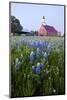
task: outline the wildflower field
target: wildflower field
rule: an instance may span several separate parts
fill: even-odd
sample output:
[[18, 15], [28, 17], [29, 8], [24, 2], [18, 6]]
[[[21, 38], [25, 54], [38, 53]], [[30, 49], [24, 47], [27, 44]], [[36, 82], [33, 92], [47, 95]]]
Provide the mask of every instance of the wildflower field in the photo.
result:
[[64, 37], [49, 37], [29, 36], [12, 36], [10, 39], [10, 48], [11, 56], [10, 60], [11, 64], [11, 97], [15, 97], [36, 96], [40, 96], [53, 95], [64, 94], [65, 92], [65, 88], [64, 75], [65, 77], [64, 68], [65, 70], [64, 61]]

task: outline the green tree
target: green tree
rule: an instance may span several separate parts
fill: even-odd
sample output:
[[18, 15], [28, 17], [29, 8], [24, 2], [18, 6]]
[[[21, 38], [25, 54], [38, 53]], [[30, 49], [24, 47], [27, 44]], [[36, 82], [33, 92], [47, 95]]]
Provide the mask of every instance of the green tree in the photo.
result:
[[31, 30], [31, 35], [39, 36], [38, 35], [38, 31], [35, 31]]
[[38, 35], [38, 31], [35, 31], [34, 33], [37, 37]]
[[18, 20], [15, 16], [11, 16], [11, 34], [12, 32], [14, 36], [16, 32], [17, 34], [17, 32], [22, 30], [23, 28], [20, 23], [19, 18]]

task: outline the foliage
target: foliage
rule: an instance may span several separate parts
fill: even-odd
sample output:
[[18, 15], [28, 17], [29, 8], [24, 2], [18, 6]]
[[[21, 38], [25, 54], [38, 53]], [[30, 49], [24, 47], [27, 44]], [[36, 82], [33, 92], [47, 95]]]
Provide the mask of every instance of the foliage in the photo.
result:
[[[26, 39], [26, 37], [22, 39], [21, 40], [21, 41], [16, 40], [15, 44], [11, 45], [11, 97], [15, 97], [28, 96], [40, 96], [49, 95], [64, 94], [65, 90], [64, 83], [64, 51], [63, 47], [61, 43], [63, 42], [61, 41], [58, 49], [59, 49], [57, 52], [56, 45], [59, 45], [55, 43], [56, 41], [53, 42], [37, 40], [36, 41], [32, 40], [30, 40]], [[54, 47], [51, 47], [52, 46]]]
[[11, 32], [14, 33], [14, 36], [16, 32], [17, 34], [17, 32], [22, 30], [23, 28], [20, 23], [19, 18], [18, 20], [15, 16], [11, 16]]
[[37, 37], [38, 35], [38, 31], [35, 31], [34, 33]]

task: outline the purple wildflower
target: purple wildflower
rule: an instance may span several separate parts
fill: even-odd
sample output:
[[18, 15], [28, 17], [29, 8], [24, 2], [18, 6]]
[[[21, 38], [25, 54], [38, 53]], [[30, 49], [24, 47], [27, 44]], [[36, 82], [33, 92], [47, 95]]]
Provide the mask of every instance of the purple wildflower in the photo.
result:
[[36, 54], [36, 58], [39, 59], [40, 55], [39, 47], [38, 49], [37, 47]]
[[45, 41], [44, 45], [47, 49], [49, 42], [48, 41]]
[[30, 54], [30, 62], [33, 62], [34, 58], [34, 54], [33, 50]]
[[47, 53], [45, 51], [43, 54], [43, 58], [46, 59], [47, 57]]
[[18, 52], [20, 49], [19, 42], [16, 42], [16, 48]]
[[36, 40], [35, 45], [37, 48], [38, 46], [38, 42]]
[[24, 40], [25, 39], [21, 40], [21, 44], [23, 45], [24, 44]]
[[32, 48], [33, 47], [35, 47], [35, 42], [33, 40], [31, 43]]
[[20, 66], [20, 63], [18, 58], [17, 57], [15, 62], [16, 66], [17, 71], [18, 70]]
[[38, 42], [38, 46], [41, 50], [43, 47], [43, 43], [40, 39]]
[[40, 73], [40, 67], [41, 67], [40, 63], [37, 63], [36, 68], [35, 70], [37, 75], [41, 74]]

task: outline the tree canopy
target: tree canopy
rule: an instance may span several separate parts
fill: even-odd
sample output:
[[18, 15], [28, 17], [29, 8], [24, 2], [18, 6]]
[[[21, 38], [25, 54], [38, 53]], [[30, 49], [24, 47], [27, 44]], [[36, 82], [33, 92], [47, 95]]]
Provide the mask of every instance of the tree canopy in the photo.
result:
[[22, 31], [23, 28], [21, 24], [20, 23], [19, 18], [18, 20], [15, 16], [11, 16], [11, 33], [17, 33], [18, 31]]

